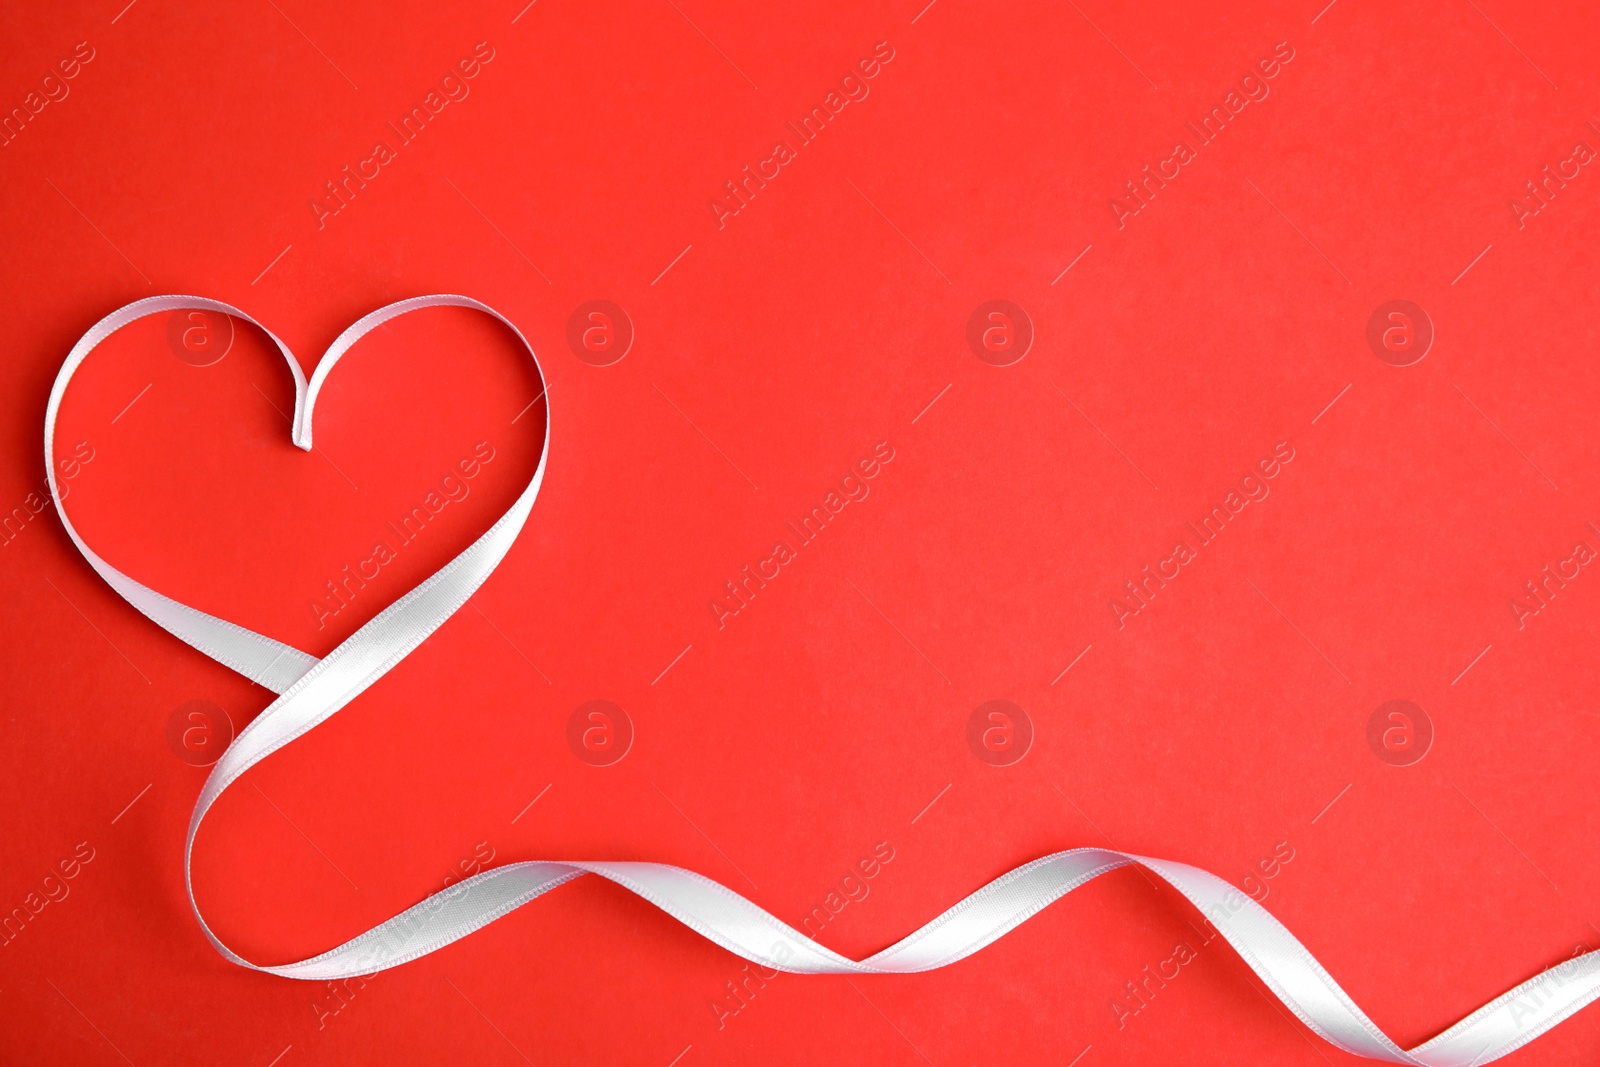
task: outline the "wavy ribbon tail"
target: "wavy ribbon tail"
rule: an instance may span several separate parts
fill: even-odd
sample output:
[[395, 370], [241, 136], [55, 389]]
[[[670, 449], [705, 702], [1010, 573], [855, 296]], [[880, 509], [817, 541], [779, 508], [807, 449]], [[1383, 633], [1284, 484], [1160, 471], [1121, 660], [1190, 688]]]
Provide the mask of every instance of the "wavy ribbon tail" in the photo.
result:
[[329, 980], [373, 973], [423, 956], [466, 936], [554, 888], [584, 874], [596, 874], [630, 890], [721, 947], [763, 967], [801, 974], [900, 974], [938, 969], [974, 954], [1081, 885], [1117, 868], [1138, 864], [1168, 882], [1199, 910], [1283, 1003], [1310, 1029], [1343, 1051], [1381, 1061], [1437, 1067], [1474, 1067], [1498, 1059], [1541, 1035], [1600, 996], [1600, 952], [1590, 952], [1552, 968], [1513, 989], [1420, 1046], [1404, 1051], [1378, 1028], [1296, 938], [1264, 908], [1237, 889], [1202, 868], [1094, 847], [1054, 853], [1000, 876], [901, 941], [859, 962], [823, 947], [732, 890], [682, 867], [643, 862], [526, 861], [502, 866], [460, 882], [327, 953], [297, 963], [257, 968], [280, 976], [308, 980]]

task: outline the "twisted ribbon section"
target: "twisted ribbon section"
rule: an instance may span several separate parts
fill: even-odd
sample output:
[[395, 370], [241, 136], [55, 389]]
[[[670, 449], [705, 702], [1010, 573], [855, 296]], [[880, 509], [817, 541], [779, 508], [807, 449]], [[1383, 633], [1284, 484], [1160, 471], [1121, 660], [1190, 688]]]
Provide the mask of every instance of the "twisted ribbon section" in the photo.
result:
[[439, 950], [571, 879], [592, 873], [627, 888], [723, 948], [768, 968], [803, 974], [882, 974], [919, 972], [947, 966], [980, 950], [1072, 890], [1112, 870], [1136, 864], [1165, 880], [1201, 911], [1280, 1000], [1313, 1031], [1344, 1051], [1377, 1060], [1430, 1067], [1473, 1067], [1493, 1061], [1540, 1036], [1600, 996], [1600, 951], [1574, 957], [1519, 985], [1418, 1047], [1405, 1051], [1379, 1029], [1297, 939], [1253, 899], [1205, 870], [1175, 862], [1096, 848], [1073, 849], [1045, 856], [1002, 875], [899, 942], [859, 962], [830, 951], [722, 884], [680, 867], [650, 862], [530, 861], [502, 865], [459, 882], [334, 949], [303, 961], [266, 967], [244, 959], [224, 944], [206, 924], [194, 896], [190, 865], [197, 831], [214, 802], [246, 771], [338, 712], [399, 662], [464, 605], [505, 556], [526, 521], [542, 482], [549, 449], [549, 422], [538, 468], [511, 508], [470, 546], [321, 659], [173, 600], [122, 573], [90, 549], [69, 520], [58, 487], [52, 445], [59, 405], [73, 375], [90, 351], [117, 329], [149, 314], [192, 309], [220, 312], [257, 325], [281, 350], [297, 388], [291, 440], [304, 451], [312, 448], [312, 414], [319, 391], [341, 356], [372, 329], [411, 311], [435, 307], [466, 307], [490, 315], [509, 327], [538, 365], [530, 345], [512, 322], [482, 302], [453, 294], [402, 300], [366, 315], [343, 332], [321, 358], [309, 383], [286, 345], [247, 314], [218, 300], [176, 295], [143, 299], [117, 310], [95, 324], [71, 350], [51, 390], [45, 418], [44, 454], [52, 496], [65, 530], [91, 566], [134, 607], [199, 651], [279, 694], [219, 758], [198, 797], [186, 835], [185, 874], [190, 903], [202, 931], [222, 956], [243, 967], [297, 980], [328, 980], [375, 973]]

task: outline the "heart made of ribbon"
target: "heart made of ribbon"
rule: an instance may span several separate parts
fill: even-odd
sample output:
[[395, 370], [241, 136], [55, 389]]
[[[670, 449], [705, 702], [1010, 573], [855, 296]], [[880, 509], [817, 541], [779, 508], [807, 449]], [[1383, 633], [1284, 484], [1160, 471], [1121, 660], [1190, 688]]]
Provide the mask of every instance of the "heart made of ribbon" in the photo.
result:
[[193, 309], [231, 315], [261, 328], [284, 355], [297, 387], [291, 433], [294, 445], [310, 451], [315, 398], [341, 356], [371, 330], [408, 312], [431, 307], [470, 307], [507, 325], [538, 365], [533, 349], [514, 324], [492, 308], [465, 296], [435, 295], [404, 300], [376, 310], [344, 330], [323, 355], [309, 381], [284, 343], [241, 310], [216, 300], [177, 295], [146, 298], [118, 309], [91, 327], [70, 351], [50, 393], [44, 424], [44, 458], [52, 497], [69, 537], [94, 569], [135, 608], [201, 652], [280, 695], [224, 750], [200, 792], [188, 828], [183, 862], [190, 905], [202, 931], [221, 956], [240, 966], [291, 979], [326, 980], [368, 975], [437, 951], [571, 879], [594, 873], [628, 889], [725, 949], [767, 968], [806, 974], [880, 974], [920, 972], [946, 966], [982, 949], [1078, 886], [1117, 868], [1138, 864], [1166, 881], [1192, 902], [1282, 1002], [1313, 1031], [1343, 1050], [1377, 1060], [1434, 1067], [1471, 1067], [1493, 1061], [1535, 1039], [1600, 996], [1600, 950], [1575, 957], [1517, 986], [1420, 1046], [1404, 1051], [1375, 1025], [1298, 940], [1256, 901], [1218, 877], [1186, 864], [1097, 848], [1078, 848], [1040, 857], [993, 880], [911, 935], [862, 961], [851, 960], [818, 944], [731, 889], [692, 871], [666, 864], [625, 861], [523, 861], [502, 865], [463, 880], [319, 956], [283, 965], [259, 965], [237, 955], [208, 928], [195, 900], [190, 865], [197, 831], [214, 802], [246, 771], [334, 715], [407, 656], [469, 600], [507, 554], [527, 519], [544, 477], [549, 448], [550, 419], [537, 469], [512, 506], [465, 550], [387, 607], [322, 659], [166, 597], [112, 567], [85, 543], [65, 512], [52, 455], [58, 409], [74, 372], [96, 346], [121, 327], [153, 313]]

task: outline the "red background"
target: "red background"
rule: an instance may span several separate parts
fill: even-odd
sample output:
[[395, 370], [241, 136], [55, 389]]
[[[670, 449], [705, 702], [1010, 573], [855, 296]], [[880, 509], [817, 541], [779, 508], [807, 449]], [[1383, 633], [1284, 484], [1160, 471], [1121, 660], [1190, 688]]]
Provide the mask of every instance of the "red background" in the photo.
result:
[[[188, 291], [238, 304], [283, 337], [307, 367], [346, 324], [387, 301], [438, 291], [475, 295], [517, 321], [540, 356], [553, 426], [546, 486], [516, 547], [468, 608], [336, 719], [251, 772], [215, 809], [196, 851], [198, 895], [223, 939], [262, 963], [319, 953], [418, 900], [469, 857], [653, 859], [701, 870], [795, 924], [881, 841], [895, 856], [820, 937], [851, 955], [883, 948], [1009, 867], [1056, 849], [1103, 844], [1198, 865], [1236, 882], [1287, 841], [1266, 901], [1388, 1033], [1410, 1046], [1600, 935], [1593, 774], [1600, 581], [1587, 567], [1521, 628], [1509, 602], [1580, 539], [1600, 548], [1594, 349], [1600, 183], [1587, 166], [1522, 226], [1508, 202], [1598, 132], [1600, 22], [1580, 3], [1009, 4], [611, 4], [375, 5], [7, 4], [0, 107], [18, 107], [79, 41], [95, 55], [0, 153], [6, 358], [0, 366], [0, 504], [9, 512], [42, 486], [42, 409], [65, 352], [94, 320], [142, 295]], [[915, 978], [775, 978], [730, 1016], [711, 1008], [742, 963], [623, 891], [585, 878], [441, 952], [336, 994], [229, 966], [202, 938], [182, 894], [182, 835], [205, 772], [176, 758], [165, 737], [175, 708], [208, 699], [242, 726], [271, 698], [134, 612], [89, 569], [47, 507], [0, 547], [3, 909], [20, 907], [81, 841], [95, 856], [0, 952], [0, 1058], [15, 1063], [993, 1063], [1336, 1062], [1219, 941], [1120, 1026], [1109, 1002], [1192, 933], [1186, 904], [1129, 870], [1099, 879], [965, 963]], [[321, 654], [468, 542], [509, 504], [538, 461], [541, 382], [499, 326], [465, 311], [414, 314], [363, 341], [329, 383], [310, 456], [288, 444], [289, 376], [253, 331], [208, 368], [175, 359], [161, 317], [130, 327], [90, 357], [65, 405], [57, 442], [95, 451], [69, 483], [74, 520], [110, 562], [165, 593]], [[497, 456], [420, 542], [320, 631], [309, 600], [483, 439]], [[1108, 603], [1281, 440], [1296, 456], [1226, 531], [1122, 629]], [[720, 630], [709, 603], [882, 440], [896, 456], [820, 538]], [[1282, 41], [1295, 56], [1214, 143], [1120, 228], [1108, 202]], [[894, 52], [855, 101], [724, 226], [707, 204], [882, 41]], [[567, 716], [591, 698], [622, 705], [637, 735], [621, 763], [592, 768], [566, 747]], [[1437, 331], [1426, 359], [1394, 368], [1367, 349], [1367, 317], [1392, 298], [1418, 302]], [[1024, 307], [1037, 334], [1024, 360], [995, 368], [967, 348], [967, 317], [990, 298]], [[567, 347], [567, 317], [593, 298], [625, 307], [637, 336], [621, 362], [596, 368]], [[1437, 735], [1421, 763], [1390, 767], [1367, 746], [1367, 718], [1391, 698], [1421, 705]], [[967, 717], [991, 698], [1020, 704], [1036, 734], [1022, 762], [991, 767], [967, 748]], [[482, 41], [494, 56], [410, 145], [388, 130]], [[1588, 1011], [1507, 1062], [1588, 1063], [1600, 1045], [1600, 1015]], [[382, 137], [398, 155], [322, 225], [309, 203]]]

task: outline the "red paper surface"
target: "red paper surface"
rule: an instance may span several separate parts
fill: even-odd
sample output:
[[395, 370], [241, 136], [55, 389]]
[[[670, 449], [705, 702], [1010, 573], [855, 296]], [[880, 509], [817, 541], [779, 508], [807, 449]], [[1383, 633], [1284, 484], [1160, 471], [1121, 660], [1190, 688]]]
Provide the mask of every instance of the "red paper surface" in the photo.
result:
[[[206, 944], [183, 896], [181, 840], [225, 716], [237, 731], [271, 698], [139, 616], [88, 568], [43, 499], [43, 405], [66, 351], [94, 320], [143, 295], [196, 292], [246, 308], [311, 365], [344, 326], [385, 302], [438, 291], [474, 295], [515, 320], [539, 353], [542, 380], [501, 326], [464, 310], [424, 311], [380, 330], [347, 356], [318, 405], [315, 454], [289, 444], [290, 376], [263, 337], [240, 322], [222, 358], [161, 316], [127, 328], [91, 356], [66, 401], [56, 442], [74, 521], [108, 561], [162, 592], [321, 655], [465, 545], [507, 507], [538, 462], [546, 384], [552, 433], [546, 485], [513, 551], [468, 607], [339, 716], [256, 769], [217, 806], [196, 847], [196, 892], [219, 936], [254, 960], [279, 963], [324, 951], [482, 865], [526, 858], [647, 858], [704, 872], [851, 955], [875, 952], [1010, 867], [1057, 849], [1100, 844], [1195, 864], [1246, 887], [1288, 925], [1388, 1033], [1410, 1046], [1600, 935], [1593, 781], [1600, 598], [1594, 371], [1600, 23], [1581, 3], [1120, 5], [573, 3], [211, 6], [121, 1], [8, 9], [0, 76], [5, 257], [0, 443], [4, 852], [0, 1056], [7, 1063], [992, 1063], [1343, 1062], [1283, 1011], [1223, 942], [1200, 946], [1187, 904], [1129, 869], [1099, 879], [968, 961], [921, 977], [745, 979], [742, 963], [620, 889], [583, 878], [438, 954], [336, 989], [236, 969]], [[427, 526], [342, 605], [326, 593], [462, 463], [491, 454]], [[567, 740], [574, 711], [598, 699], [623, 709], [632, 743], [606, 767]], [[1587, 1011], [1506, 1062], [1592, 1062], [1600, 1016]], [[1161, 988], [1144, 981], [1183, 941], [1198, 955]], [[804, 542], [793, 525], [838, 493], [822, 534]], [[1219, 506], [1228, 521], [1209, 542], [1194, 530]]]

